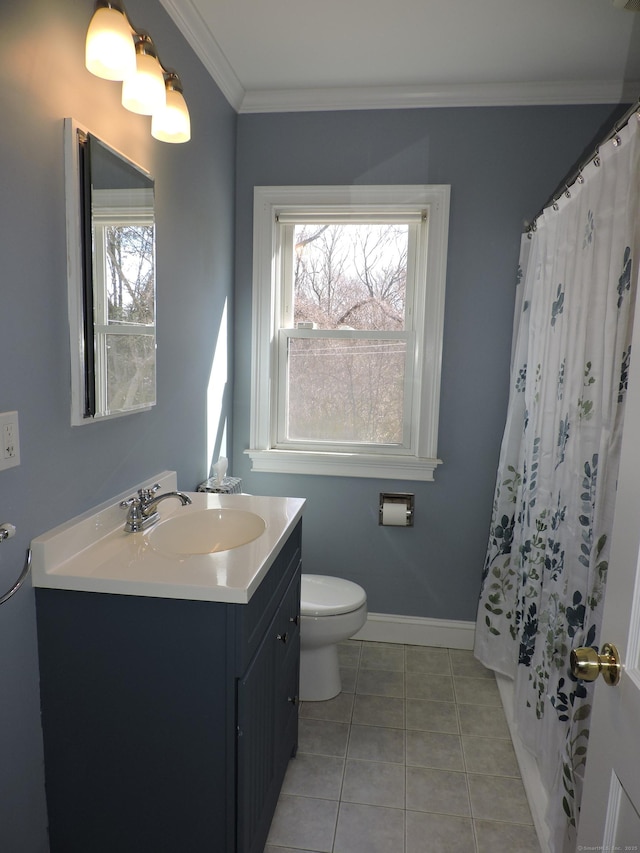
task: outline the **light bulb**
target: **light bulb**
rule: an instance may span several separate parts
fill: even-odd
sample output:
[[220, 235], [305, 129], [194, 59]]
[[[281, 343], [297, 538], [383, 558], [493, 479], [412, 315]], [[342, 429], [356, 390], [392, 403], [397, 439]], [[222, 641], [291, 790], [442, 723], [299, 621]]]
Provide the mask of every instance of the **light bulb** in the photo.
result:
[[124, 107], [135, 113], [146, 115], [151, 115], [161, 110], [166, 103], [164, 76], [150, 38], [146, 36], [139, 36], [136, 46], [136, 71], [124, 80], [122, 90], [122, 103]]
[[99, 7], [94, 14], [88, 29], [86, 39], [85, 64], [88, 70], [95, 75], [104, 79], [120, 81], [135, 71], [136, 57], [132, 30], [124, 13], [113, 7]]
[[179, 84], [174, 76], [170, 75], [166, 82], [166, 104], [164, 108], [152, 115], [151, 133], [153, 137], [161, 141], [171, 143], [181, 143], [189, 141], [191, 137], [189, 112]]

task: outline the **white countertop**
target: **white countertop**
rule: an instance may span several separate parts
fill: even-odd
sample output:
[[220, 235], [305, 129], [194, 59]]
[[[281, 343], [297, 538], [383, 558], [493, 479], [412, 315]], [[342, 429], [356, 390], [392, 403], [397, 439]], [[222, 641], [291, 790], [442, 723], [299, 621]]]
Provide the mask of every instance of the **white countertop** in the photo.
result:
[[[36, 587], [154, 597], [173, 598], [246, 604], [264, 577], [302, 514], [305, 499], [296, 498], [187, 492], [193, 503], [183, 507], [177, 499], [166, 499], [159, 504], [160, 523], [171, 517], [204, 509], [226, 507], [245, 510], [261, 516], [266, 524], [265, 532], [252, 542], [230, 550], [207, 554], [179, 555], [164, 554], [152, 547], [148, 537], [157, 525], [138, 533], [124, 532], [126, 510], [119, 507], [120, 500], [136, 493], [134, 489], [32, 540], [32, 584]], [[151, 482], [161, 482], [161, 492], [175, 490], [175, 474], [166, 472]]]

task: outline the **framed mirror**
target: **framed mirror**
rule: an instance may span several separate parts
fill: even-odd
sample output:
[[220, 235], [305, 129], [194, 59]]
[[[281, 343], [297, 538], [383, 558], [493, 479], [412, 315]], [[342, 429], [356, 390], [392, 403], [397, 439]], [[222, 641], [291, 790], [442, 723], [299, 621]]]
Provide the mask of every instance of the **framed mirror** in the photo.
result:
[[72, 424], [78, 425], [150, 409], [156, 401], [155, 266], [154, 181], [148, 172], [113, 149], [72, 119], [65, 119], [65, 158], [68, 260], [68, 296], [71, 343]]

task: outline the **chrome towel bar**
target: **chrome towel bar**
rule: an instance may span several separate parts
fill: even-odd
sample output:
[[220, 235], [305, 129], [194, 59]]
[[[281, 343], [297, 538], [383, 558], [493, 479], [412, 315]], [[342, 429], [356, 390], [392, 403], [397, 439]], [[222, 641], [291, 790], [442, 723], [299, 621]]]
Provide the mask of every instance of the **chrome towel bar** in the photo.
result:
[[[22, 585], [29, 572], [31, 565], [31, 549], [28, 548], [24, 566], [20, 575], [13, 585], [4, 595], [0, 596], [0, 606], [14, 595]], [[12, 537], [15, 533], [15, 528], [12, 524], [7, 523], [0, 525], [0, 543], [6, 539]]]

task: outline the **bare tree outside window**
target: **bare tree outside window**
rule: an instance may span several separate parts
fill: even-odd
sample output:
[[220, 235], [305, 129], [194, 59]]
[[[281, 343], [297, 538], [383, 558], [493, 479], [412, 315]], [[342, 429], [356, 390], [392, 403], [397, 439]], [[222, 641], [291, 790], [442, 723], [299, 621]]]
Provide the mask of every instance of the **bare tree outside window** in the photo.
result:
[[407, 282], [408, 224], [328, 223], [296, 225], [294, 230], [293, 287], [293, 325], [296, 330], [310, 330], [305, 334], [290, 336], [288, 342], [288, 438], [292, 440], [379, 444], [401, 444], [403, 440], [407, 346], [405, 334], [394, 338], [393, 333], [404, 332]]
[[108, 320], [111, 325], [117, 323], [153, 325], [155, 321], [154, 290], [154, 225], [110, 225], [105, 228], [105, 236], [107, 263], [107, 280]]

